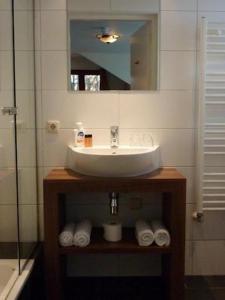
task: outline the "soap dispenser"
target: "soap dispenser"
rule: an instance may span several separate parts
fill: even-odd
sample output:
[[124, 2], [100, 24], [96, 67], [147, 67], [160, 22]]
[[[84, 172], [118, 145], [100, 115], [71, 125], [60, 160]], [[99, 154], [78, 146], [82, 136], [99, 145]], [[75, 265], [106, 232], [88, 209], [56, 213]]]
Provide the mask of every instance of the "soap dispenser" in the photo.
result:
[[84, 142], [85, 134], [82, 122], [78, 122], [76, 123], [77, 129], [74, 130], [75, 134], [75, 145], [78, 147], [82, 147], [84, 146]]

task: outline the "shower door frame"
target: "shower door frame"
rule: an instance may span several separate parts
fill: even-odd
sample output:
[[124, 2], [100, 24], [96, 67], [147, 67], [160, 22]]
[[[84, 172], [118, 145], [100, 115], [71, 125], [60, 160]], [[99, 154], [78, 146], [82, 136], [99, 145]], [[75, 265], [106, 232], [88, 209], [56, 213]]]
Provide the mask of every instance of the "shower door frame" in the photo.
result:
[[[14, 141], [15, 152], [15, 163], [16, 185], [16, 202], [17, 210], [16, 208], [17, 228], [17, 253], [19, 276], [23, 270], [26, 266], [30, 258], [34, 256], [34, 253], [38, 245], [38, 241], [30, 253], [28, 257], [26, 257], [26, 261], [22, 267], [21, 262], [22, 257], [20, 246], [21, 241], [20, 234], [20, 215], [19, 202], [20, 198], [19, 189], [19, 170], [18, 153], [17, 118], [17, 99], [16, 64], [16, 48], [15, 17], [15, 0], [11, 0], [11, 5], [12, 27], [12, 51], [13, 85], [13, 106], [14, 110], [13, 117]], [[37, 237], [39, 241], [39, 224], [38, 195], [39, 197], [38, 190], [38, 170], [37, 165], [38, 167], [37, 146], [37, 113], [36, 92], [35, 61], [35, 21], [34, 23], [35, 17], [35, 0], [32, 0], [33, 14], [33, 48], [34, 70], [33, 68], [34, 76], [34, 107], [35, 115], [34, 113], [35, 136], [35, 155], [36, 177], [36, 189], [37, 201], [36, 205], [37, 209]]]

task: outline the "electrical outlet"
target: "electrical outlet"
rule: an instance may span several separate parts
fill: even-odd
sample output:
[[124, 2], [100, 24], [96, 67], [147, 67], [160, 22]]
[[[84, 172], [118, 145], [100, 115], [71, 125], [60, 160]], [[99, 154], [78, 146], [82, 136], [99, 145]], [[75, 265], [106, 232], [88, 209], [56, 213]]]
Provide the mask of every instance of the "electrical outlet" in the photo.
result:
[[49, 133], [58, 133], [60, 125], [60, 122], [56, 120], [51, 120], [47, 121], [47, 129]]
[[142, 208], [142, 198], [138, 197], [132, 197], [134, 198], [130, 198], [129, 201], [129, 208], [132, 210], [138, 210]]

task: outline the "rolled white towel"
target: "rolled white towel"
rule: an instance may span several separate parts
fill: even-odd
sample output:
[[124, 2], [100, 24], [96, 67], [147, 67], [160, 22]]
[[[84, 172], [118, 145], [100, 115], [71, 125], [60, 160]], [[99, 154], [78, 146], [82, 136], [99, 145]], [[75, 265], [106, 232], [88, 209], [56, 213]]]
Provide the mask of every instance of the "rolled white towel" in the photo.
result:
[[159, 246], [169, 246], [171, 241], [170, 234], [168, 230], [166, 228], [161, 221], [155, 221], [157, 220], [153, 221], [152, 220], [151, 224], [154, 234], [154, 239], [155, 243]]
[[85, 247], [90, 243], [90, 238], [91, 234], [92, 226], [91, 222], [88, 220], [84, 220], [77, 224], [75, 230], [73, 241], [74, 246]]
[[59, 241], [60, 245], [64, 247], [71, 246], [73, 245], [73, 240], [75, 228], [75, 224], [74, 223], [70, 223], [66, 225], [65, 226], [59, 236]]
[[139, 245], [142, 246], [150, 246], [154, 241], [154, 234], [151, 228], [150, 224], [149, 224], [143, 220], [138, 220], [137, 222], [136, 220], [135, 231], [137, 240]]

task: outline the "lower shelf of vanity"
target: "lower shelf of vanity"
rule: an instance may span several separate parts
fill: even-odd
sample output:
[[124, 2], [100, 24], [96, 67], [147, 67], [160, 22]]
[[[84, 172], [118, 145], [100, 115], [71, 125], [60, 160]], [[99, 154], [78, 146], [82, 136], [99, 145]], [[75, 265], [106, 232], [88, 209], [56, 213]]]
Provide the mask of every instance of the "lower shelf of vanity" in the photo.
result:
[[99, 228], [93, 228], [91, 236], [91, 243], [86, 247], [78, 247], [74, 246], [68, 247], [60, 247], [58, 252], [62, 255], [69, 255], [77, 253], [147, 253], [157, 253], [161, 254], [166, 253], [170, 253], [172, 249], [171, 246], [161, 247], [158, 246], [153, 243], [151, 246], [139, 246], [135, 237], [134, 228], [123, 228], [122, 236], [122, 240], [118, 242], [109, 242], [104, 240], [103, 235], [103, 230]]

